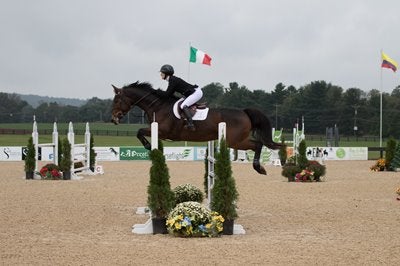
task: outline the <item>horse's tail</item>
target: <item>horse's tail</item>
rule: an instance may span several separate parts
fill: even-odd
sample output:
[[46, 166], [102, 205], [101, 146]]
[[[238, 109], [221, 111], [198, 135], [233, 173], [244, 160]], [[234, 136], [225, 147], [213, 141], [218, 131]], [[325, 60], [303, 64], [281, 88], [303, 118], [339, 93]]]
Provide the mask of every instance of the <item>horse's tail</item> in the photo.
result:
[[279, 149], [282, 145], [282, 144], [274, 142], [272, 136], [272, 130], [271, 123], [267, 116], [266, 116], [260, 111], [256, 109], [252, 109], [248, 108], [243, 110], [247, 114], [251, 121], [252, 129], [252, 134], [254, 138], [258, 141], [262, 142], [263, 144], [269, 148], [274, 150]]

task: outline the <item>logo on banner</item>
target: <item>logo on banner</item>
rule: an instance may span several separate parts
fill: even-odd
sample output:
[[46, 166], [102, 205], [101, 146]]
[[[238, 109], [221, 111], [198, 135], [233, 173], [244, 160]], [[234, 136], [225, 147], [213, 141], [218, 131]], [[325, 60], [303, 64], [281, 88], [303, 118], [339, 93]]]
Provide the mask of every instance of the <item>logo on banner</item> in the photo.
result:
[[142, 147], [121, 147], [120, 150], [120, 160], [149, 160], [149, 151], [146, 149]]

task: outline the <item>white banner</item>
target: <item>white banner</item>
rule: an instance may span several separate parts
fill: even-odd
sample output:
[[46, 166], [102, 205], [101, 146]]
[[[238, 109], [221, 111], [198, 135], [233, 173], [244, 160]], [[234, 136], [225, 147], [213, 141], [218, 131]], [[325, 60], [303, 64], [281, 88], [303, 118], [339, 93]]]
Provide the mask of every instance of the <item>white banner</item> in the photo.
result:
[[308, 160], [313, 160], [321, 158], [325, 160], [368, 160], [368, 147], [308, 147], [306, 152]]
[[0, 146], [0, 161], [21, 161], [22, 159], [22, 147], [12, 147]]

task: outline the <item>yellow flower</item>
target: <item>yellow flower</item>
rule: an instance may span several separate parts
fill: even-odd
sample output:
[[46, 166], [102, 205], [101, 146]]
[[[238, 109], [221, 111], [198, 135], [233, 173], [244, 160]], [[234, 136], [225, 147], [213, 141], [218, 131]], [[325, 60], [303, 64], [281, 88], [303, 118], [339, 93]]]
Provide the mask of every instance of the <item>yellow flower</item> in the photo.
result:
[[181, 229], [181, 223], [179, 222], [175, 222], [175, 225], [174, 225], [176, 229]]

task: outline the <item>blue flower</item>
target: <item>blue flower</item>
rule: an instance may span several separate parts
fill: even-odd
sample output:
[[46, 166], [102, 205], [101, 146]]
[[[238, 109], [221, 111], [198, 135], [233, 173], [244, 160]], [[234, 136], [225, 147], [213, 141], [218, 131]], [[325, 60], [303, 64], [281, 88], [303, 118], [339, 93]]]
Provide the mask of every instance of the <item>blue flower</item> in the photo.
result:
[[202, 224], [198, 226], [199, 230], [202, 232], [207, 232], [207, 231], [206, 227]]
[[190, 226], [191, 225], [191, 221], [189, 217], [185, 216], [182, 222], [182, 225], [185, 226]]

